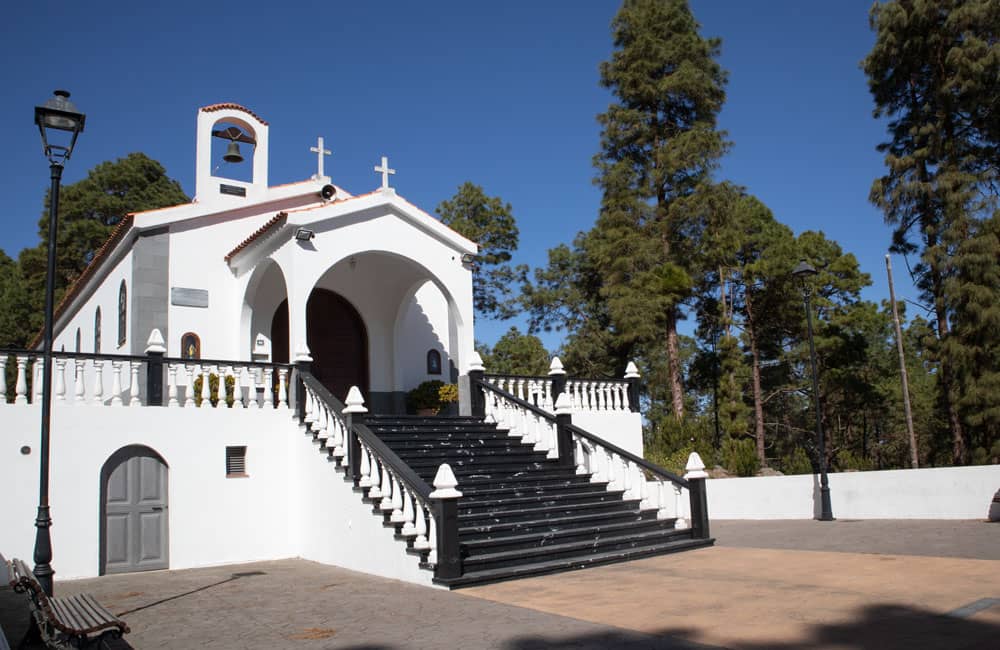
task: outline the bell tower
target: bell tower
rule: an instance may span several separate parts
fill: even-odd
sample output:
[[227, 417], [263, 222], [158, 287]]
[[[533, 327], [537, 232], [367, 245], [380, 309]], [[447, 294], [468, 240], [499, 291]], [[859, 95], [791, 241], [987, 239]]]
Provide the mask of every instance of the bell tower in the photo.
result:
[[201, 204], [218, 203], [239, 203], [265, 195], [268, 185], [268, 124], [247, 108], [234, 103], [220, 103], [201, 108], [198, 113], [196, 156], [196, 177], [195, 200]]

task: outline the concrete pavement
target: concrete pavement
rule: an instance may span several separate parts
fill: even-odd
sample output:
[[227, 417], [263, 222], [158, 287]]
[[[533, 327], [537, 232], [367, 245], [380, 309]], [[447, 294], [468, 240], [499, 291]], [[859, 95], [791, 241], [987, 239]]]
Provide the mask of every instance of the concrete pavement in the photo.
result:
[[[451, 592], [429, 589], [301, 560], [287, 560], [189, 570], [152, 572], [57, 583], [57, 593], [90, 592], [130, 623], [133, 633], [125, 637], [134, 648], [338, 648], [373, 649], [444, 648], [522, 650], [548, 648], [820, 648], [980, 648], [994, 650], [1000, 646], [1000, 525], [977, 522], [849, 521], [825, 522], [714, 522], [717, 547], [614, 565]], [[13, 593], [0, 591], [0, 624], [14, 639], [27, 614]]]

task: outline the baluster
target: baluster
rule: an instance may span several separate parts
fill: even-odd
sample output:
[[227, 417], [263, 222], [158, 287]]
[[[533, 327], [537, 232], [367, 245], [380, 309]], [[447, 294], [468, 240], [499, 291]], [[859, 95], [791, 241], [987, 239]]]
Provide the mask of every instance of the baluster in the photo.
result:
[[178, 407], [179, 405], [177, 397], [177, 363], [168, 363], [168, 398], [167, 407]]
[[616, 457], [613, 453], [605, 451], [607, 473], [608, 491], [617, 490], [617, 474]]
[[74, 401], [78, 404], [83, 404], [86, 400], [85, 375], [85, 360], [74, 360]]
[[623, 499], [630, 499], [634, 498], [633, 492], [632, 473], [632, 464], [629, 460], [622, 458], [623, 470]]
[[111, 392], [112, 396], [110, 404], [113, 406], [123, 406], [124, 404], [121, 396], [122, 390], [122, 362], [118, 361], [113, 361], [112, 364], [113, 375]]
[[685, 529], [689, 528], [689, 521], [683, 516], [681, 496], [682, 496], [682, 489], [680, 485], [674, 484], [675, 502], [675, 512], [677, 516], [675, 524], [675, 529]]
[[104, 388], [103, 385], [103, 373], [104, 361], [99, 359], [95, 359], [94, 362], [95, 377], [94, 382], [94, 386], [93, 403], [97, 405], [103, 405]]
[[6, 373], [7, 355], [4, 353], [0, 353], [0, 404], [6, 404], [6, 390], [7, 386], [6, 381]]
[[329, 425], [329, 411], [325, 405], [321, 403], [317, 403], [317, 418], [316, 425], [313, 430], [317, 439], [323, 441], [328, 440], [330, 436]]
[[382, 479], [381, 481], [383, 497], [379, 505], [379, 509], [384, 512], [391, 512], [393, 508], [393, 499], [394, 487], [392, 474], [389, 472], [387, 464], [383, 461], [382, 466]]
[[139, 397], [140, 393], [139, 386], [139, 369], [142, 363], [137, 361], [132, 361], [130, 364], [130, 384], [129, 393], [130, 397], [129, 402], [129, 406], [141, 406]]
[[370, 452], [366, 445], [361, 445], [361, 456], [360, 477], [358, 486], [362, 488], [372, 486], [371, 473], [371, 469]]
[[621, 386], [621, 411], [631, 411], [631, 405], [629, 399], [629, 397], [628, 384]]
[[583, 445], [581, 438], [579, 436], [573, 435], [574, 445], [574, 460], [576, 468], [575, 474], [580, 475], [588, 473], [585, 465], [585, 461]]
[[652, 501], [645, 471], [640, 467], [638, 472], [640, 504], [639, 506], [641, 510], [650, 510], [656, 507]]
[[210, 408], [210, 386], [209, 369], [207, 365], [201, 365], [199, 368], [199, 374], [201, 375], [202, 383], [200, 393], [200, 408]]
[[[393, 503], [392, 516], [391, 521], [404, 524], [400, 530], [400, 534], [409, 536], [413, 535], [413, 507], [410, 503], [410, 492], [397, 477], [396, 482], [397, 489], [392, 498]], [[398, 499], [399, 505], [395, 505]], [[398, 519], [396, 513], [399, 513]]]
[[183, 403], [183, 407], [188, 408], [193, 407], [194, 403], [194, 368], [193, 364], [185, 364], [185, 371], [187, 380], [185, 390], [185, 399]]
[[243, 366], [232, 366], [232, 371], [234, 380], [233, 387], [233, 408], [245, 408], [244, 399], [243, 376]]
[[517, 396], [521, 401], [526, 401], [525, 390], [525, 385], [526, 381], [523, 379], [519, 379], [517, 383]]
[[666, 508], [668, 500], [666, 491], [667, 489], [666, 483], [662, 480], [657, 480], [657, 505], [658, 509], [657, 516], [658, 521], [670, 518], [670, 514]]
[[433, 509], [428, 509], [430, 524], [428, 539], [429, 551], [427, 559], [427, 564], [434, 566], [436, 565], [438, 560], [437, 551], [437, 524], [435, 514]]
[[427, 510], [423, 502], [415, 497], [416, 512], [415, 529], [416, 537], [413, 544], [413, 548], [417, 550], [426, 550], [430, 548], [426, 535], [427, 529], [426, 520], [427, 514]]
[[377, 457], [372, 452], [371, 455], [371, 485], [367, 497], [373, 500], [383, 496], [380, 479], [381, 474], [380, 469], [380, 462]]
[[55, 374], [56, 378], [55, 385], [55, 399], [58, 401], [65, 401], [66, 388], [65, 373], [66, 359], [58, 358], [53, 361], [55, 361]]
[[547, 457], [550, 458], [558, 458], [559, 456], [557, 427], [556, 423], [545, 420], [544, 421], [539, 415], [538, 418], [542, 426], [547, 430], [548, 448], [549, 449]]
[[265, 367], [264, 372], [264, 402], [267, 407], [274, 408], [273, 379], [273, 369], [270, 367]]
[[401, 482], [397, 476], [393, 475], [393, 493], [391, 501], [392, 505], [392, 513], [389, 520], [394, 523], [403, 523], [405, 520], [404, 514], [402, 510], [404, 498], [403, 491], [403, 487]]
[[17, 376], [15, 386], [15, 404], [28, 404], [27, 393], [26, 366], [27, 368], [28, 357], [19, 355], [16, 359], [17, 371]]
[[288, 370], [287, 368], [282, 368], [278, 369], [279, 377], [278, 409], [284, 410], [288, 410], [287, 393], [286, 387], [287, 385]]
[[334, 414], [331, 420], [331, 424], [333, 428], [332, 434], [333, 438], [333, 456], [338, 459], [342, 459], [345, 455], [345, 434], [343, 422]]
[[33, 373], [34, 379], [33, 386], [35, 397], [34, 395], [33, 403], [40, 404], [42, 399], [42, 391], [44, 379], [44, 361], [38, 358], [37, 357], [33, 365]]

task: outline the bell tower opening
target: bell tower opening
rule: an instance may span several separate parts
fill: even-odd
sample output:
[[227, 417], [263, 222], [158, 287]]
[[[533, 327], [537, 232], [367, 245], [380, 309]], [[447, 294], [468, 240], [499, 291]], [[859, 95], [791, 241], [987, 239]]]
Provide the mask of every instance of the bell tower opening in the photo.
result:
[[196, 183], [196, 200], [200, 203], [236, 204], [264, 195], [268, 186], [268, 124], [248, 109], [232, 102], [202, 107], [198, 113]]

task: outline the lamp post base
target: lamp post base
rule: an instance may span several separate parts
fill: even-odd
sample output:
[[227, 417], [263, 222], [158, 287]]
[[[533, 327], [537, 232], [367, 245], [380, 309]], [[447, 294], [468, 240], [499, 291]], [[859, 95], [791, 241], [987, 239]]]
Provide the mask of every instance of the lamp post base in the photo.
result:
[[35, 524], [36, 528], [36, 536], [33, 557], [35, 564], [33, 572], [46, 595], [51, 597], [53, 593], [53, 579], [54, 571], [51, 566], [52, 555], [51, 538], [50, 534], [51, 520], [49, 513], [49, 506], [38, 506]]

